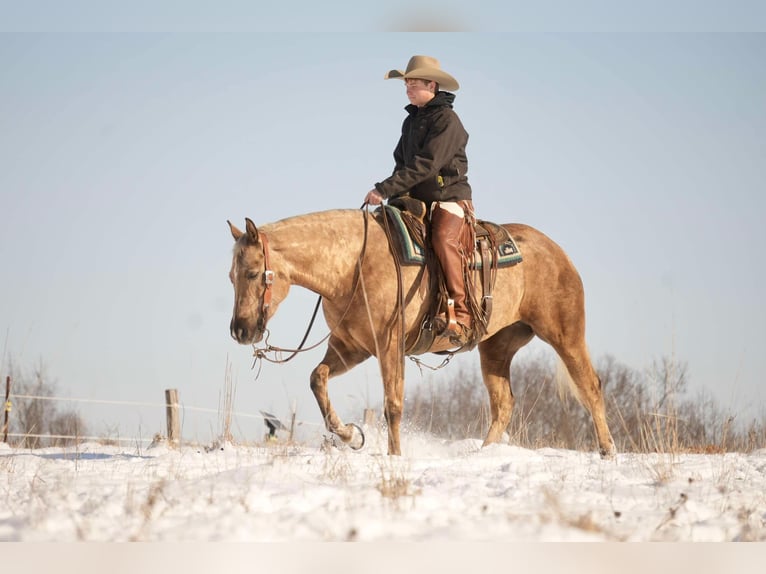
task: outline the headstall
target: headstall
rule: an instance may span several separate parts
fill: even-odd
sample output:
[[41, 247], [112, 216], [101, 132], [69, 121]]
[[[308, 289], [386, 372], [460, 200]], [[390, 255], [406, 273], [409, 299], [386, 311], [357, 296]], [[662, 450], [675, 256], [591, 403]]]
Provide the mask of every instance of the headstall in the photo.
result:
[[265, 289], [264, 289], [259, 329], [264, 332], [267, 322], [267, 313], [272, 301], [272, 287], [274, 280], [274, 271], [270, 268], [269, 245], [268, 239], [264, 232], [259, 231], [258, 234], [259, 241], [261, 242], [264, 256], [264, 272], [263, 274]]

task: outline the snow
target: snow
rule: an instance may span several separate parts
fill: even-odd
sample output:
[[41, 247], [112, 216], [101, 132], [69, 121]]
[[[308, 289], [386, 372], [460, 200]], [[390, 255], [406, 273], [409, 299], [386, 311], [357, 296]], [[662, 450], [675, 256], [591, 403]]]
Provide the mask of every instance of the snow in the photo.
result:
[[387, 457], [385, 430], [366, 427], [367, 444], [360, 452], [330, 443], [290, 445], [281, 442], [250, 445], [225, 443], [207, 447], [184, 445], [175, 450], [162, 443], [146, 447], [107, 446], [92, 441], [68, 448], [20, 449], [0, 444], [0, 541], [38, 542], [105, 541], [197, 542], [202, 541], [310, 542], [315, 541], [523, 542], [540, 541], [766, 541], [766, 449], [749, 453], [703, 454], [663, 453], [641, 454], [625, 453], [604, 461], [595, 453], [545, 448], [533, 450], [505, 444], [484, 447], [476, 440], [448, 442], [418, 433], [402, 432], [403, 457]]

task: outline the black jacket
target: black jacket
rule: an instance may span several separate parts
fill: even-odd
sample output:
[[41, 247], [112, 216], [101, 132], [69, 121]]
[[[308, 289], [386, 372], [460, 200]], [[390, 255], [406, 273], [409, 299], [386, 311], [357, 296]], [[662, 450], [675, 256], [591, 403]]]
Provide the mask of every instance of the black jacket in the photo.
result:
[[430, 102], [421, 108], [411, 104], [404, 109], [409, 113], [403, 122], [401, 137], [394, 151], [395, 167], [391, 176], [375, 185], [376, 190], [384, 197], [388, 199], [408, 193], [413, 197], [429, 203], [436, 201], [455, 201], [472, 199], [472, 192], [466, 176], [468, 167], [465, 149], [469, 137], [452, 105], [456, 95], [448, 92], [438, 92]]

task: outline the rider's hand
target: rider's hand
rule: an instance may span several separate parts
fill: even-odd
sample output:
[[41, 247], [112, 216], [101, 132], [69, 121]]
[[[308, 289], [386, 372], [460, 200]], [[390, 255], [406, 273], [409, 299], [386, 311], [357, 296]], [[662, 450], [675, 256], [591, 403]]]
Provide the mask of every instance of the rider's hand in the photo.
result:
[[376, 205], [380, 205], [383, 201], [383, 197], [376, 189], [372, 189], [374, 190], [369, 191], [365, 198], [365, 203], [375, 206]]

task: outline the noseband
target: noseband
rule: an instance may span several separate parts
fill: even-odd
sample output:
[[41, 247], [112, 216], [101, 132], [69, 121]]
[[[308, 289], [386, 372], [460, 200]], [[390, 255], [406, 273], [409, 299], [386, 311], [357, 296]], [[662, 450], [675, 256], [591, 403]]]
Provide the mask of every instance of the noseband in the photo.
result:
[[258, 231], [258, 237], [262, 245], [264, 260], [264, 271], [263, 275], [265, 288], [264, 290], [260, 316], [258, 320], [258, 328], [261, 332], [265, 331], [267, 320], [267, 313], [272, 301], [272, 287], [274, 280], [274, 272], [270, 267], [269, 246], [268, 239], [265, 233]]

